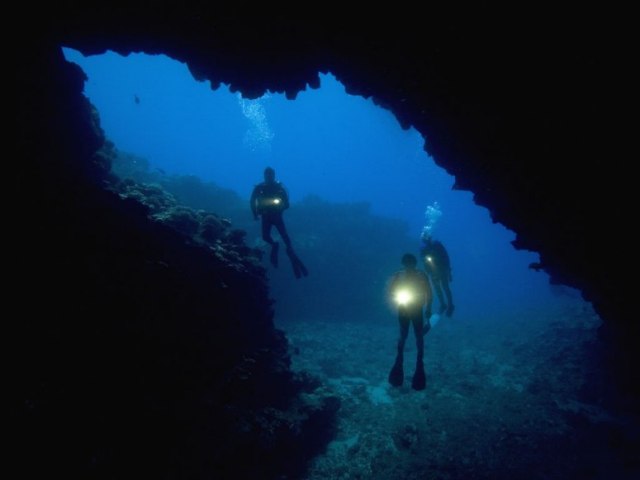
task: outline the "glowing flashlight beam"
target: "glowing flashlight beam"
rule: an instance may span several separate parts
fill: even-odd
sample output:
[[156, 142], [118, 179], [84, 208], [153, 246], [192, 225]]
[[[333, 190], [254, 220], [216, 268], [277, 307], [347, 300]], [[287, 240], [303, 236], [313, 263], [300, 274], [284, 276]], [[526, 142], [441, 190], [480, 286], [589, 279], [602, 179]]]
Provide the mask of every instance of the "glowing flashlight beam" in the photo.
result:
[[406, 290], [400, 290], [396, 292], [395, 296], [395, 300], [398, 305], [405, 306], [413, 301], [413, 295], [410, 291]]

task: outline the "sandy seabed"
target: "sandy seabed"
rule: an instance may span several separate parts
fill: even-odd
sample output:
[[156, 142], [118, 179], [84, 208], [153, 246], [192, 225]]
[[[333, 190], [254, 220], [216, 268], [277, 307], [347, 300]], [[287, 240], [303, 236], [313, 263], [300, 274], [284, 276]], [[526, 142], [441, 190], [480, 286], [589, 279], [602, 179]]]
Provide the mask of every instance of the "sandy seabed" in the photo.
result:
[[548, 312], [524, 311], [493, 318], [442, 317], [425, 338], [426, 389], [420, 392], [410, 389], [416, 353], [412, 330], [405, 348], [405, 381], [403, 387], [393, 388], [386, 381], [394, 359], [398, 330], [396, 318], [374, 322], [334, 319], [277, 321], [276, 325], [288, 334], [294, 370], [305, 370], [321, 378], [324, 388], [341, 399], [337, 437], [313, 463], [305, 478], [312, 480], [380, 479], [638, 479], [638, 426], [632, 419], [616, 414], [606, 407], [607, 383], [596, 333], [601, 321], [588, 305], [578, 304]]

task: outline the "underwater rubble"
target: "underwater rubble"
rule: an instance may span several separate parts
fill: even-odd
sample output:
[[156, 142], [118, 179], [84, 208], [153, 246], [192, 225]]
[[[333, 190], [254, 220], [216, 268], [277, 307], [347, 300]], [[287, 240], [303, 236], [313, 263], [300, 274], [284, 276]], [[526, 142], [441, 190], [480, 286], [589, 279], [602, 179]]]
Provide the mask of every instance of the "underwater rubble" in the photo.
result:
[[[394, 360], [397, 331], [395, 317], [371, 322], [316, 318], [310, 321], [275, 319], [291, 340], [293, 368], [310, 372], [322, 380], [324, 388], [341, 400], [336, 436], [325, 452], [315, 459], [307, 478], [311, 480], [382, 479], [503, 479], [636, 478], [640, 468], [637, 454], [640, 443], [637, 420], [620, 413], [609, 402], [608, 382], [596, 338], [601, 319], [578, 300], [575, 305], [553, 311], [526, 311], [502, 318], [454, 318], [441, 321], [425, 338], [426, 391], [416, 392], [408, 386], [393, 389], [386, 380]], [[415, 357], [415, 346], [407, 341], [406, 359]]]

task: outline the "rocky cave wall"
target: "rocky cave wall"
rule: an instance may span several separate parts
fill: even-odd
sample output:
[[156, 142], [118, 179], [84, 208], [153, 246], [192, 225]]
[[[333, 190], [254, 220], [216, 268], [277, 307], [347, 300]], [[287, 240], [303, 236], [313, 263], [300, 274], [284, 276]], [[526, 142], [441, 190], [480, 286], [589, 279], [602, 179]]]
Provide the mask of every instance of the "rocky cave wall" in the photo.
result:
[[24, 478], [34, 478], [61, 473], [67, 478], [278, 478], [283, 475], [301, 475], [307, 463], [331, 438], [339, 400], [329, 395], [316, 395], [317, 380], [290, 370], [287, 338], [273, 326], [273, 312], [264, 270], [236, 230], [216, 229], [220, 241], [205, 245], [150, 217], [148, 207], [135, 200], [122, 198], [113, 187], [98, 114], [82, 93], [85, 76], [78, 66], [66, 61], [58, 44], [33, 36], [12, 70], [18, 80], [17, 148], [9, 163], [6, 277], [8, 284], [6, 311], [12, 365], [8, 390], [18, 393], [17, 430], [11, 444], [19, 455], [11, 457]]
[[[56, 82], [55, 50], [63, 44], [90, 55], [110, 49], [123, 54], [133, 52], [162, 53], [187, 63], [196, 80], [210, 79], [214, 88], [222, 81], [251, 98], [268, 90], [285, 93], [292, 99], [300, 90], [318, 86], [318, 72], [332, 72], [352, 93], [368, 97], [393, 112], [405, 127], [413, 126], [426, 137], [425, 150], [456, 179], [456, 188], [473, 191], [476, 203], [490, 209], [493, 219], [517, 233], [516, 247], [540, 252], [540, 267], [550, 274], [553, 281], [579, 288], [605, 321], [604, 336], [615, 351], [614, 367], [637, 362], [638, 323], [633, 317], [631, 288], [624, 272], [634, 258], [628, 224], [633, 220], [631, 163], [620, 147], [622, 132], [615, 105], [626, 99], [616, 41], [608, 33], [615, 29], [601, 10], [573, 12], [491, 11], [485, 8], [456, 12], [428, 6], [424, 12], [389, 10], [347, 13], [340, 9], [315, 5], [289, 10], [223, 8], [209, 1], [173, 4], [61, 2], [46, 11], [36, 10], [20, 14], [29, 40], [21, 45], [16, 80], [39, 77], [31, 88], [47, 90], [52, 98], [68, 84]], [[74, 139], [59, 135], [61, 129], [24, 114], [18, 116], [21, 149], [30, 145], [28, 134], [35, 131], [58, 148], [91, 149], [80, 131]], [[18, 190], [30, 191], [29, 176], [42, 171], [40, 158], [26, 155], [21, 169], [29, 173], [17, 183]], [[36, 112], [41, 108], [27, 92], [20, 97], [22, 110]], [[637, 384], [637, 374], [623, 374], [624, 368], [618, 368], [619, 380], [630, 389]], [[66, 102], [50, 108], [74, 109], [73, 103]]]

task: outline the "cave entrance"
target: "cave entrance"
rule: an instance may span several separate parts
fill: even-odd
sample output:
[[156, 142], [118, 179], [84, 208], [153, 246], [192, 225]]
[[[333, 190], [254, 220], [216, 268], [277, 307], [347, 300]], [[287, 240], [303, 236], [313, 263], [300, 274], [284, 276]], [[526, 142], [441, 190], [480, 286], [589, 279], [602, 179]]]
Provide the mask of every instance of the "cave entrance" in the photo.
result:
[[[369, 477], [376, 457], [393, 456], [393, 471], [404, 478], [416, 467], [413, 449], [430, 452], [430, 468], [447, 468], [452, 452], [474, 465], [484, 458], [506, 464], [531, 455], [530, 446], [557, 442], [559, 452], [576, 433], [598, 446], [597, 429], [593, 435], [567, 422], [592, 392], [585, 384], [593, 377], [587, 350], [600, 320], [574, 290], [550, 288], [547, 274], [527, 269], [538, 255], [513, 249], [513, 233], [492, 222], [487, 210], [474, 204], [470, 193], [451, 190], [455, 181], [424, 152], [425, 139], [415, 130], [403, 130], [391, 113], [362, 98], [346, 94], [343, 86], [331, 75], [322, 75], [319, 89], [302, 91], [294, 101], [274, 93], [251, 101], [223, 86], [212, 91], [208, 83], [195, 82], [184, 65], [161, 56], [107, 54], [88, 58], [66, 49], [66, 58], [79, 64], [89, 77], [84, 92], [99, 111], [103, 129], [118, 151], [114, 172], [140, 182], [159, 183], [186, 207], [212, 211], [230, 219], [234, 226], [247, 231], [246, 244], [262, 248], [259, 225], [253, 221], [247, 200], [267, 164], [273, 167], [289, 191], [292, 206], [284, 215], [293, 243], [310, 270], [309, 278], [295, 280], [284, 258], [276, 270], [263, 258], [275, 304], [275, 324], [286, 331], [291, 342], [293, 366], [315, 374], [340, 397], [342, 404], [338, 438], [314, 466], [309, 478], [337, 477], [340, 468], [348, 468], [353, 476]], [[426, 338], [425, 363], [428, 374], [428, 395], [416, 398], [410, 388], [390, 389], [386, 378], [395, 354], [397, 319], [385, 296], [386, 284], [405, 252], [418, 252], [422, 228], [428, 225], [447, 246], [453, 265], [455, 312], [451, 319], [441, 319]], [[555, 458], [559, 471], [571, 471], [575, 459]], [[414, 363], [415, 348], [411, 337], [406, 346], [406, 365]], [[429, 206], [436, 217], [424, 217]]]
[[[518, 251], [512, 247], [513, 233], [491, 221], [488, 211], [474, 204], [470, 193], [451, 190], [455, 181], [424, 152], [425, 139], [413, 129], [403, 130], [392, 114], [368, 100], [347, 94], [343, 85], [330, 74], [322, 75], [320, 88], [301, 92], [295, 100], [287, 100], [282, 94], [268, 94], [256, 100], [248, 100], [224, 86], [212, 91], [209, 82], [195, 82], [185, 65], [163, 56], [136, 54], [123, 57], [114, 53], [85, 57], [73, 50], [65, 49], [66, 58], [79, 64], [89, 76], [84, 92], [98, 109], [105, 135], [131, 163], [113, 167], [123, 169], [139, 167], [138, 174], [148, 173], [148, 182], [161, 176], [194, 176], [220, 190], [209, 205], [185, 189], [171, 192], [188, 206], [215, 211], [246, 232], [249, 246], [264, 247], [258, 224], [252, 221], [247, 201], [254, 185], [262, 180], [263, 169], [270, 164], [289, 191], [293, 207], [285, 214], [291, 237], [314, 274], [303, 282], [295, 282], [287, 265], [272, 270], [265, 258], [280, 319], [308, 315], [359, 315], [389, 317], [383, 298], [384, 275], [400, 268], [399, 259], [403, 252], [419, 250], [421, 229], [433, 221], [433, 233], [448, 246], [455, 274], [456, 315], [465, 316], [479, 312], [553, 306], [567, 299], [549, 286], [547, 274], [531, 272], [527, 265], [538, 260], [535, 253]], [[442, 214], [434, 220], [424, 217], [427, 207], [435, 207]], [[364, 294], [379, 295], [379, 299], [353, 295], [364, 288]], [[380, 228], [370, 228], [375, 218]], [[563, 289], [574, 298], [576, 293]]]

